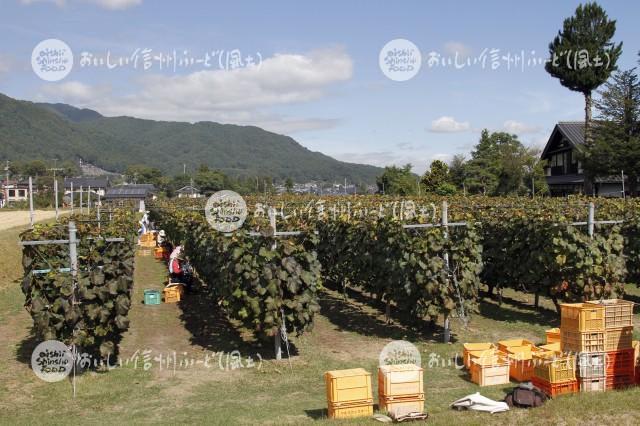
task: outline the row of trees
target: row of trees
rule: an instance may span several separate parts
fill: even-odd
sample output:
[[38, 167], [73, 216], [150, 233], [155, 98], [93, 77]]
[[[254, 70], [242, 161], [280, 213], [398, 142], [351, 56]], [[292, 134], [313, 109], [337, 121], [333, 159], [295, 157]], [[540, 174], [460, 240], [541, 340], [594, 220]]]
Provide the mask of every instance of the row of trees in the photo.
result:
[[472, 152], [469, 161], [463, 155], [456, 155], [449, 165], [440, 160], [433, 161], [428, 171], [420, 178], [411, 172], [411, 164], [403, 167], [387, 167], [377, 182], [379, 192], [394, 195], [414, 195], [420, 193], [434, 193], [440, 195], [451, 195], [458, 193], [493, 195], [514, 195], [545, 194], [548, 190], [544, 176], [544, 164], [539, 159], [539, 152], [522, 144], [515, 135], [502, 132], [490, 132], [486, 129], [481, 132], [480, 140]]

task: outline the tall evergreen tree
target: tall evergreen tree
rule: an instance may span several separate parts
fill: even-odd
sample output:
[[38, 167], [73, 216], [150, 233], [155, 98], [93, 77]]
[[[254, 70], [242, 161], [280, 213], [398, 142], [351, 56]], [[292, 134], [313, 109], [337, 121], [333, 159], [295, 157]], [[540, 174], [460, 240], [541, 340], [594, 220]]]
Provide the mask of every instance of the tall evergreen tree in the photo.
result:
[[563, 28], [549, 45], [550, 58], [545, 67], [547, 72], [554, 77], [559, 79], [561, 84], [571, 90], [583, 93], [585, 100], [585, 145], [589, 145], [591, 138], [590, 130], [592, 118], [592, 92], [605, 82], [613, 72], [617, 70], [617, 61], [622, 51], [622, 43], [616, 44], [611, 41], [615, 33], [617, 21], [609, 19], [606, 13], [596, 2], [578, 6], [575, 15], [564, 20]]
[[628, 176], [629, 190], [632, 195], [637, 195], [637, 183], [640, 171], [640, 84], [635, 69], [616, 73], [610, 81], [606, 83], [603, 91], [599, 92], [600, 98], [595, 104], [598, 114], [596, 123], [594, 127], [594, 142], [586, 148], [583, 157], [583, 167], [589, 175], [620, 175], [623, 171]]

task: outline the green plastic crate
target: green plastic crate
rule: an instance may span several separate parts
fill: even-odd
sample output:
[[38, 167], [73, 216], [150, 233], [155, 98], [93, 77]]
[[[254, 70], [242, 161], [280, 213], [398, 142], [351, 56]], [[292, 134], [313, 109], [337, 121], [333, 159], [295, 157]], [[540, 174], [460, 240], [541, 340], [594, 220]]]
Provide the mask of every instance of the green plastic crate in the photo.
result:
[[160, 290], [147, 289], [145, 290], [144, 291], [144, 304], [149, 305], [158, 305], [161, 303], [161, 299]]

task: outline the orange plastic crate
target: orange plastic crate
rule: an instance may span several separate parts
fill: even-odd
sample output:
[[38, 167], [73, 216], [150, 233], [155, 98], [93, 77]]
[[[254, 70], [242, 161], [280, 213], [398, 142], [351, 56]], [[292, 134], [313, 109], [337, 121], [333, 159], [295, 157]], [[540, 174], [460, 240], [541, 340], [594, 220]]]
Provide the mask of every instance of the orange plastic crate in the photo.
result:
[[557, 383], [552, 383], [533, 377], [531, 381], [533, 385], [537, 387], [546, 394], [551, 397], [555, 397], [560, 395], [567, 394], [575, 393], [579, 391], [579, 386], [577, 380], [573, 380]]
[[355, 369], [329, 371], [325, 373], [325, 380], [327, 395], [327, 400], [330, 405], [338, 403], [350, 403], [359, 402], [368, 403], [373, 401], [371, 381], [371, 374], [360, 367]]
[[628, 349], [626, 350], [606, 352], [606, 376], [622, 376], [633, 375], [635, 372], [635, 354], [634, 349]]
[[633, 302], [620, 299], [607, 299], [609, 300], [593, 301], [586, 302], [587, 304], [597, 306], [603, 306], [605, 310], [605, 328], [607, 329], [633, 326]]
[[387, 412], [395, 417], [401, 416], [413, 412], [424, 412], [424, 400], [425, 402], [424, 394], [419, 395], [415, 395], [411, 397], [399, 398], [386, 398], [380, 397], [379, 404], [379, 410]]
[[563, 352], [573, 352], [577, 353], [586, 352], [605, 352], [605, 331], [593, 332], [585, 332], [571, 331], [562, 329], [561, 332], [562, 337], [561, 340], [561, 348]]
[[576, 379], [576, 359], [575, 355], [566, 355], [560, 356], [546, 352], [533, 356], [534, 364], [534, 372], [533, 374], [535, 378], [552, 383], [558, 383]]
[[607, 376], [606, 379], [606, 390], [623, 389], [632, 386], [635, 382], [635, 378], [633, 374], [629, 375]]
[[509, 358], [509, 374], [510, 378], [514, 380], [519, 382], [523, 382], [530, 381], [533, 376], [534, 370], [534, 365], [532, 359], [517, 359]]
[[160, 260], [164, 259], [165, 251], [165, 249], [161, 247], [156, 247], [154, 250], [154, 258]]
[[623, 327], [615, 329], [608, 329], [605, 334], [605, 351], [618, 351], [632, 348], [633, 326], [628, 327]]
[[561, 331], [577, 331], [581, 332], [596, 331], [604, 331], [605, 323], [604, 324], [605, 312], [605, 308], [602, 306], [591, 305], [586, 303], [566, 303], [560, 305], [561, 311]]
[[546, 337], [546, 342], [547, 344], [560, 343], [561, 339], [561, 335], [560, 328], [553, 328], [545, 331]]
[[413, 364], [402, 364], [400, 365], [394, 365], [380, 366], [378, 372], [378, 391], [381, 397], [395, 397], [409, 395], [424, 394], [423, 377], [423, 369]]

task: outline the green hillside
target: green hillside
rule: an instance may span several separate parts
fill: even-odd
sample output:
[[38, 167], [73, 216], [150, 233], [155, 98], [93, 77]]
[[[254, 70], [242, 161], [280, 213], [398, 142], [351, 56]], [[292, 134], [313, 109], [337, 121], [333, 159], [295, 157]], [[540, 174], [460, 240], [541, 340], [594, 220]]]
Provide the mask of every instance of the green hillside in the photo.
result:
[[253, 126], [240, 126], [207, 122], [192, 123], [145, 120], [128, 117], [105, 117], [94, 111], [63, 104], [40, 104], [16, 100], [0, 94], [0, 160], [59, 159], [83, 159], [108, 170], [122, 172], [128, 165], [141, 164], [156, 167], [169, 174], [181, 173], [184, 163], [191, 171], [202, 163], [234, 176], [270, 176], [281, 179], [290, 177], [299, 182], [312, 180], [341, 181], [346, 177], [352, 182], [373, 184], [382, 169], [372, 166], [341, 162], [321, 153], [308, 150], [290, 137], [273, 133]]

